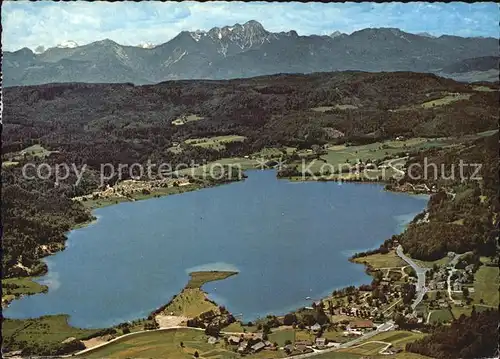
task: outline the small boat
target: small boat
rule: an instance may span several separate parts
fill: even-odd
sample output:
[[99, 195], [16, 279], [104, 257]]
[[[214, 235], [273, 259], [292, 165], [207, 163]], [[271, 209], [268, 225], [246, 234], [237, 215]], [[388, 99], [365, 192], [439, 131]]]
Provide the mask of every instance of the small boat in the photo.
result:
[[311, 297], [308, 296], [304, 299], [308, 300], [311, 300]]

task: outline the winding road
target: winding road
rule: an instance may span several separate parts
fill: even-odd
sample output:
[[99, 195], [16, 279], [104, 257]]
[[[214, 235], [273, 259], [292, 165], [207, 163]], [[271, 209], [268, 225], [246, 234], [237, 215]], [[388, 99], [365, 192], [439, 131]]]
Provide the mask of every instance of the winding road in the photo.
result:
[[380, 333], [394, 329], [394, 322], [391, 320], [379, 326], [376, 330], [366, 333], [359, 337], [351, 341], [344, 343], [337, 347], [327, 348], [329, 349], [320, 350], [310, 353], [295, 355], [286, 357], [283, 359], [303, 359], [312, 357], [326, 353], [331, 352], [337, 351], [339, 349], [343, 349], [352, 347]]
[[418, 266], [412, 259], [408, 257], [403, 253], [403, 249], [401, 245], [399, 245], [396, 250], [396, 253], [415, 270], [416, 274], [417, 274], [416, 297], [414, 301], [411, 306], [413, 310], [418, 306], [422, 300], [427, 290], [426, 286], [425, 288], [426, 274], [427, 268], [423, 268]]

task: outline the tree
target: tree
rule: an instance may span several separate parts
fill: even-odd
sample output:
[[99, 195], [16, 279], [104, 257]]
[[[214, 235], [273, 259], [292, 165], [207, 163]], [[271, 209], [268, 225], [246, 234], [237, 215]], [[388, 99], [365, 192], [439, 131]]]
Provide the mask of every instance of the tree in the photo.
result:
[[284, 325], [292, 325], [297, 322], [297, 318], [295, 314], [293, 313], [289, 313], [284, 316], [284, 320], [283, 321]]
[[462, 289], [463, 297], [467, 299], [469, 296], [469, 289], [467, 287], [463, 287]]
[[194, 357], [197, 358], [199, 358], [199, 354], [198, 351], [195, 351], [194, 353]]

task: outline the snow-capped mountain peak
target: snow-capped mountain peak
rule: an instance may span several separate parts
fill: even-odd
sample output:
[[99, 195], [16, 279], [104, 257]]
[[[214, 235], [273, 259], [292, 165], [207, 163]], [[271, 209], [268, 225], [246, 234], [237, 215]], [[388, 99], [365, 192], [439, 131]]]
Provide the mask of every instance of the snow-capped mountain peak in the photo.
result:
[[147, 42], [143, 42], [136, 46], [138, 47], [146, 49], [150, 49], [155, 47], [156, 46], [152, 43]]
[[67, 40], [61, 43], [56, 46], [58, 48], [74, 48], [80, 46], [75, 41], [71, 40]]
[[218, 52], [225, 56], [231, 53], [237, 52], [261, 46], [265, 41], [269, 42], [271, 34], [265, 30], [261, 24], [254, 20], [250, 20], [242, 25], [238, 23], [231, 26], [215, 27], [207, 31], [198, 30], [193, 32], [189, 32], [190, 36], [197, 42], [202, 41], [208, 41], [216, 44]]

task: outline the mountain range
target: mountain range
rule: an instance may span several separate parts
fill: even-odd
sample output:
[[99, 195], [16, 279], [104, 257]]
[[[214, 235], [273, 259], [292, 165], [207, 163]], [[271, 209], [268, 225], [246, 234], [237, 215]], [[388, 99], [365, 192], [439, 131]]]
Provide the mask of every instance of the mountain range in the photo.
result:
[[498, 57], [498, 38], [466, 38], [446, 35], [435, 37], [425, 34], [412, 34], [393, 28], [369, 28], [357, 31], [349, 35], [337, 31], [329, 35], [300, 36], [294, 31], [274, 33], [268, 31], [259, 23], [253, 20], [245, 23], [222, 27], [215, 27], [208, 31], [183, 31], [166, 43], [153, 47], [149, 44], [136, 46], [124, 46], [108, 39], [81, 46], [71, 41], [57, 47], [50, 48], [38, 54], [27, 48], [12, 52], [3, 52], [3, 86], [30, 85], [58, 82], [120, 83], [149, 84], [168, 80], [191, 79], [222, 79], [241, 78], [280, 73], [306, 73], [330, 71], [358, 70], [371, 72], [397, 71], [430, 72], [447, 76], [455, 63], [465, 61], [467, 70], [476, 71], [472, 66], [479, 63], [484, 65], [485, 61], [476, 61], [475, 58]]

